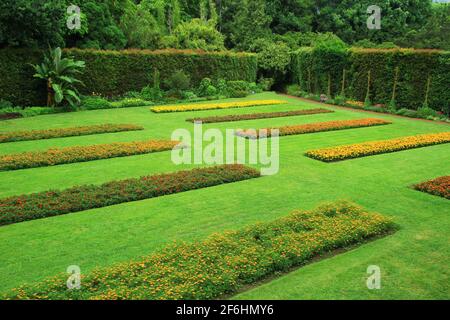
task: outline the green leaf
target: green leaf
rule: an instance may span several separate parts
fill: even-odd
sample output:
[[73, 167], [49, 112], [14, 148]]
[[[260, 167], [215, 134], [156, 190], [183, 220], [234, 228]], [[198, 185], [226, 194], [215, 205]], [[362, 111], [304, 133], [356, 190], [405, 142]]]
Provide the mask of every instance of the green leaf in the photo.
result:
[[52, 84], [52, 87], [55, 93], [55, 100], [57, 103], [61, 103], [64, 97], [62, 89], [59, 84]]

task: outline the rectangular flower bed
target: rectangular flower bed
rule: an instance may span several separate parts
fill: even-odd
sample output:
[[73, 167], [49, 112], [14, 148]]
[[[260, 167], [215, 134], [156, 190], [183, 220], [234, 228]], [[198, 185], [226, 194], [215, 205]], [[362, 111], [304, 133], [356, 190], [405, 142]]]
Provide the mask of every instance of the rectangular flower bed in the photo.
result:
[[[349, 129], [356, 128], [377, 126], [391, 124], [391, 122], [379, 119], [371, 118], [366, 119], [350, 120], [340, 120], [307, 124], [264, 129], [258, 130], [241, 130], [236, 132], [236, 135], [250, 139], [257, 139], [265, 137], [270, 137], [272, 134], [272, 130], [278, 130], [280, 136], [293, 135], [330, 131]], [[262, 136], [262, 132], [267, 133], [266, 135]]]
[[374, 155], [394, 152], [411, 149], [434, 145], [448, 143], [450, 142], [450, 132], [444, 132], [446, 133], [428, 134], [420, 135], [400, 138], [381, 141], [375, 141], [362, 143], [308, 151], [305, 155], [314, 159], [326, 162], [331, 162]]
[[240, 121], [271, 118], [287, 117], [294, 116], [311, 115], [325, 113], [333, 113], [334, 111], [326, 109], [318, 108], [320, 109], [314, 109], [300, 110], [281, 112], [260, 113], [248, 114], [236, 115], [216, 116], [200, 118], [188, 119], [185, 121], [192, 122], [212, 123], [227, 122]]
[[61, 191], [49, 191], [0, 199], [0, 225], [5, 225], [30, 220], [76, 212], [119, 204], [121, 203], [135, 201], [197, 189], [259, 177], [259, 171], [242, 165], [224, 165], [214, 167], [197, 169], [172, 173], [148, 176], [140, 178], [109, 182], [101, 185], [93, 185], [79, 186]]
[[38, 283], [12, 290], [3, 298], [12, 299], [66, 299], [137, 300], [141, 299], [160, 300], [182, 300], [217, 299], [226, 294], [231, 294], [244, 287], [275, 274], [303, 264], [313, 258], [330, 251], [362, 242], [377, 236], [385, 235], [396, 230], [396, 225], [388, 218], [376, 213], [371, 213], [351, 203], [341, 202], [323, 206], [311, 211], [295, 211], [287, 216], [274, 221], [251, 225], [240, 230], [214, 234], [205, 240], [194, 243], [176, 243], [148, 256], [134, 261], [96, 269], [82, 276], [80, 290], [66, 290], [67, 274], [61, 274]]
[[62, 148], [56, 148], [45, 151], [26, 152], [14, 154], [4, 155], [0, 155], [0, 171], [16, 170], [20, 169], [49, 166], [64, 164], [97, 160], [158, 152], [170, 150], [179, 145], [180, 143], [176, 141], [156, 140], [148, 140], [150, 141], [117, 143], [87, 146], [78, 146]]
[[53, 129], [9, 132], [0, 133], [0, 143], [20, 141], [35, 140], [58, 138], [63, 137], [80, 136], [97, 134], [144, 130], [143, 127], [130, 124], [105, 124], [101, 125], [85, 126], [67, 128]]
[[430, 194], [446, 198], [446, 199], [450, 199], [450, 176], [445, 176], [436, 179], [415, 185], [414, 188], [419, 191], [425, 192]]
[[156, 113], [181, 112], [210, 110], [217, 109], [222, 109], [239, 108], [260, 106], [286, 104], [288, 101], [278, 100], [253, 100], [249, 101], [240, 101], [221, 103], [210, 103], [178, 105], [167, 105], [154, 107], [150, 109], [152, 111]]

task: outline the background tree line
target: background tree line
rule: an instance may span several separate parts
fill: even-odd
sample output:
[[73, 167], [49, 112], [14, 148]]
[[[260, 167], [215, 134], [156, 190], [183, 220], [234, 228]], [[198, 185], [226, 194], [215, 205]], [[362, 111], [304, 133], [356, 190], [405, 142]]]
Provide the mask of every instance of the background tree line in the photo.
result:
[[[450, 4], [434, 4], [429, 0], [251, 0], [64, 0], [3, 0], [0, 4], [0, 47], [10, 46], [21, 47], [43, 47], [52, 46], [109, 49], [137, 48], [154, 49], [172, 48], [214, 50], [232, 49], [258, 52], [271, 45], [283, 46], [292, 49], [302, 46], [309, 46], [324, 38], [341, 39], [343, 43], [365, 47], [389, 47], [396, 46], [422, 48], [436, 48], [450, 50]], [[382, 30], [369, 30], [366, 25], [367, 7], [374, 4], [382, 8]], [[81, 7], [81, 30], [69, 30], [66, 25], [68, 15], [67, 8], [71, 3]]]

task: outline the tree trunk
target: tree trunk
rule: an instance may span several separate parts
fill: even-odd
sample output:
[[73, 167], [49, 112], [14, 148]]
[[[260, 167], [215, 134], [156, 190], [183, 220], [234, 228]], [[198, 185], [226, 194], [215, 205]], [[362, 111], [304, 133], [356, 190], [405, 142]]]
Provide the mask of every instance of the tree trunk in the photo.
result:
[[52, 81], [50, 78], [47, 82], [47, 106], [49, 107], [53, 107], [54, 105], [54, 92], [52, 86]]

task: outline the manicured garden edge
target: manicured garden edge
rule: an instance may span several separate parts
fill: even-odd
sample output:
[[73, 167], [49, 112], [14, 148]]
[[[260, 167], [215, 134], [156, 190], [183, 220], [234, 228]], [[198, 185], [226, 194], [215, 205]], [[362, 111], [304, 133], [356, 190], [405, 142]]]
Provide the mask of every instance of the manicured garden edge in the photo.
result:
[[260, 106], [285, 104], [289, 102], [281, 100], [252, 100], [250, 101], [240, 101], [221, 103], [192, 104], [181, 105], [171, 105], [157, 106], [150, 109], [152, 112], [159, 113], [179, 112], [196, 111], [210, 110], [217, 109], [223, 109], [240, 108]]
[[339, 146], [337, 147], [313, 150], [307, 152], [304, 154], [308, 157], [325, 162], [333, 162], [355, 158], [394, 152], [446, 143], [450, 143], [450, 132], [444, 132], [446, 133], [431, 134], [427, 134], [400, 138], [381, 141], [374, 141], [350, 145]]
[[259, 171], [242, 165], [224, 165], [213, 167], [196, 169], [165, 174], [155, 175], [119, 181], [112, 181], [98, 186], [94, 185], [79, 186], [60, 191], [49, 191], [0, 199], [0, 225], [6, 225], [14, 223], [98, 208], [129, 202], [141, 200], [208, 187], [260, 177]]
[[391, 124], [392, 122], [374, 118], [366, 118], [368, 119], [348, 120], [340, 120], [307, 124], [281, 127], [256, 130], [238, 130], [235, 135], [249, 139], [255, 139], [264, 138], [272, 136], [272, 130], [278, 130], [280, 136], [295, 135], [320, 132], [332, 131], [376, 126]]
[[155, 140], [149, 140], [149, 141], [116, 143], [108, 144], [85, 146], [77, 146], [71, 147], [50, 149], [46, 151], [26, 152], [16, 154], [0, 155], [0, 171], [5, 171], [48, 166], [81, 162], [120, 157], [158, 152], [171, 150], [181, 144], [177, 141]]
[[427, 193], [433, 195], [445, 198], [450, 200], [450, 176], [445, 176], [438, 178], [425, 182], [418, 184], [413, 186], [413, 188], [419, 191]]
[[80, 136], [97, 134], [110, 133], [145, 130], [142, 126], [138, 126], [130, 124], [104, 124], [102, 125], [83, 126], [77, 127], [53, 129], [9, 132], [0, 133], [0, 143], [20, 141], [38, 140], [45, 139], [59, 138], [63, 137]]
[[271, 118], [288, 117], [293, 116], [310, 115], [326, 113], [334, 113], [334, 111], [326, 109], [320, 108], [315, 109], [311, 109], [280, 112], [258, 113], [251, 114], [233, 115], [218, 116], [214, 116], [201, 118], [187, 119], [186, 121], [194, 123], [194, 122], [211, 123], [229, 122], [250, 120]]
[[391, 219], [376, 213], [369, 213], [362, 208], [346, 201], [325, 205], [310, 211], [295, 211], [287, 216], [271, 222], [255, 224], [237, 231], [230, 231], [212, 235], [203, 241], [191, 244], [187, 243], [175, 243], [149, 256], [138, 260], [109, 267], [96, 269], [81, 278], [82, 285], [79, 290], [66, 290], [67, 274], [62, 274], [32, 285], [27, 285], [10, 291], [4, 298], [9, 299], [66, 299], [137, 300], [141, 299], [160, 300], [183, 300], [214, 299], [224, 295], [234, 293], [243, 287], [275, 274], [303, 264], [317, 256], [339, 248], [344, 248], [393, 231], [398, 228]]

